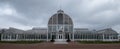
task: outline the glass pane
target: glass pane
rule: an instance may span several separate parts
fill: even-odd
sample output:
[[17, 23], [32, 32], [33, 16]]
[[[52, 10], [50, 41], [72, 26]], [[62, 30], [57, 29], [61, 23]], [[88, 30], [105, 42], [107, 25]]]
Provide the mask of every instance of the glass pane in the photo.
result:
[[61, 14], [58, 14], [58, 24], [63, 24], [63, 14], [59, 13]]

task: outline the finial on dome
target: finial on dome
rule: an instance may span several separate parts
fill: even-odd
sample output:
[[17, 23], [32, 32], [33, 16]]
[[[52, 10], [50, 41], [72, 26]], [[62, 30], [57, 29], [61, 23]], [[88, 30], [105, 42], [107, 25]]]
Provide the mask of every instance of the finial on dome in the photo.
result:
[[64, 11], [60, 9], [61, 10], [56, 11], [59, 13], [63, 13]]

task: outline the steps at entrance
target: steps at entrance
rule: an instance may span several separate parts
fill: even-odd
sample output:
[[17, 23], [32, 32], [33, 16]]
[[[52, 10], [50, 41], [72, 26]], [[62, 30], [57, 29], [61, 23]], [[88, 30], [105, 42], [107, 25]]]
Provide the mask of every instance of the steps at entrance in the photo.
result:
[[55, 39], [54, 45], [55, 44], [68, 44], [68, 42], [66, 42], [66, 39]]
[[68, 42], [54, 42], [54, 44], [68, 44]]
[[66, 42], [66, 39], [55, 39], [56, 42]]

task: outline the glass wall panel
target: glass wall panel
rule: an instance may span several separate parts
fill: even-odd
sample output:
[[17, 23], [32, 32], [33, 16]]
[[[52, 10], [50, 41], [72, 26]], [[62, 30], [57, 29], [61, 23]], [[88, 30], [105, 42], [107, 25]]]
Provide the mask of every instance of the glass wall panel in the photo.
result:
[[63, 24], [63, 14], [59, 13], [61, 14], [58, 14], [58, 24]]

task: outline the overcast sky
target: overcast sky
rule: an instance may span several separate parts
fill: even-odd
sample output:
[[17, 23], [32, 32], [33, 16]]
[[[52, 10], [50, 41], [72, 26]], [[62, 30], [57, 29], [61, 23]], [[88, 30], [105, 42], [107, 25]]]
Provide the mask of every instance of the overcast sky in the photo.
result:
[[74, 25], [75, 28], [84, 28], [95, 29], [99, 29], [112, 28], [117, 31], [120, 32], [120, 0], [0, 0], [0, 28], [5, 28], [12, 27], [20, 29], [26, 29], [24, 30], [31, 29], [33, 27], [47, 27], [47, 24], [50, 17], [54, 14], [60, 9], [64, 10], [64, 12], [70, 16], [72, 18]]

